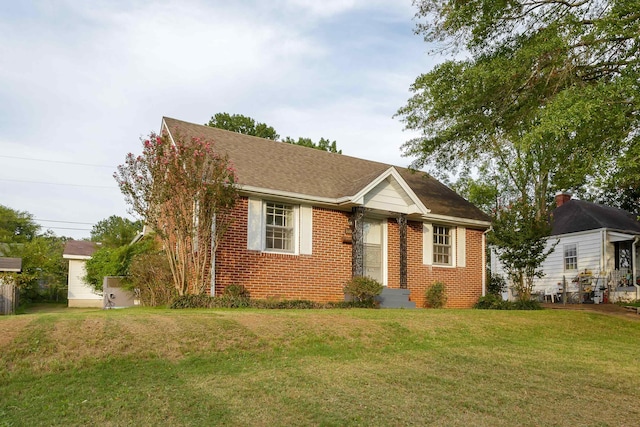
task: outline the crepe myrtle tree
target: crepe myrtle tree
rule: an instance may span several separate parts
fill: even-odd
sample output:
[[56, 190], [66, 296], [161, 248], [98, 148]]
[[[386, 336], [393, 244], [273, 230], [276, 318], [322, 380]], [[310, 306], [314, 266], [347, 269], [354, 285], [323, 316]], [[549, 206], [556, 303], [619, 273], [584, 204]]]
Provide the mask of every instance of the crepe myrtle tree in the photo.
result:
[[210, 266], [212, 257], [222, 236], [228, 227], [231, 217], [230, 213], [236, 201], [237, 195], [235, 172], [226, 157], [216, 153], [213, 142], [198, 138], [187, 138], [177, 133], [173, 139], [165, 135], [151, 133], [148, 138], [142, 140], [142, 155], [128, 153], [124, 164], [119, 166], [114, 176], [133, 214], [139, 216], [156, 234], [161, 241], [170, 266], [175, 288], [179, 295], [203, 293], [210, 283]]

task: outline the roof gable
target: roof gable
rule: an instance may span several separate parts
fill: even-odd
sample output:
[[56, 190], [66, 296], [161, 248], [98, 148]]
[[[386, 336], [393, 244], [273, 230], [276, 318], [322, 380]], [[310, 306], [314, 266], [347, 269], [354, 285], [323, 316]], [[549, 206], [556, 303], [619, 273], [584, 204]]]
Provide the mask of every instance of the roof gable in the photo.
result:
[[352, 199], [354, 203], [362, 204], [364, 207], [372, 209], [385, 210], [407, 214], [427, 214], [429, 212], [412, 190], [399, 174], [393, 166], [381, 175], [364, 188], [356, 195]]
[[[476, 207], [424, 172], [412, 172], [404, 168], [310, 148], [250, 136], [202, 125], [193, 124], [165, 117], [163, 121], [163, 131], [167, 131], [174, 140], [179, 137], [192, 138], [197, 137], [212, 140], [216, 150], [226, 154], [236, 170], [240, 191], [286, 196], [337, 205], [343, 205], [363, 201], [366, 194], [370, 203], [377, 196], [376, 202], [380, 202], [385, 185], [381, 182], [393, 175], [389, 182], [397, 196], [405, 202], [405, 209], [418, 213], [429, 213], [489, 223], [490, 219]], [[382, 187], [375, 189], [381, 183]]]
[[22, 258], [4, 257], [0, 257], [0, 272], [22, 272]]
[[69, 240], [65, 243], [65, 247], [63, 253], [63, 258], [71, 259], [75, 258], [80, 259], [86, 259], [90, 258], [97, 249], [96, 243], [88, 241]]
[[609, 229], [633, 233], [640, 234], [640, 222], [635, 218], [633, 214], [623, 210], [586, 201], [573, 199], [558, 207], [552, 213], [552, 230], [551, 235], [558, 235], [576, 232], [601, 229]]

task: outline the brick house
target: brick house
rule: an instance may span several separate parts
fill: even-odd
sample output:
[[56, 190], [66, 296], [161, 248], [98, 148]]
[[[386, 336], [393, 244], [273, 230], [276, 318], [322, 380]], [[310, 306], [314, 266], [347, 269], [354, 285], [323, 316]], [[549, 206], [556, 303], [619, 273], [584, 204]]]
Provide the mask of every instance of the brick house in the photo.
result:
[[485, 291], [484, 233], [490, 225], [489, 218], [473, 205], [427, 174], [390, 165], [259, 138], [163, 117], [162, 130], [172, 138], [178, 135], [185, 138], [197, 137], [213, 141], [215, 149], [227, 155], [237, 173], [240, 197], [235, 207], [234, 220], [219, 245], [214, 257], [211, 293], [218, 294], [229, 284], [243, 284], [254, 298], [308, 299], [322, 302], [343, 300], [342, 286], [353, 276], [370, 276], [385, 285], [385, 295], [397, 290], [419, 307], [423, 306], [425, 289], [437, 281], [444, 281], [448, 298], [447, 307], [471, 307]]

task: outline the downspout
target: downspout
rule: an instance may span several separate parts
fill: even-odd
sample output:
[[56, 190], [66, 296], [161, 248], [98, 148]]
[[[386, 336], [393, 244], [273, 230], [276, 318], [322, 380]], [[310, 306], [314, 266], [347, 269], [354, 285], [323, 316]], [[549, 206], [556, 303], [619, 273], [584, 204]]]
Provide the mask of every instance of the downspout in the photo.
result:
[[210, 282], [210, 296], [212, 297], [216, 296], [215, 293], [216, 271], [215, 265], [216, 257], [216, 221], [217, 217], [214, 213], [212, 224], [212, 230], [210, 246], [211, 253]]
[[632, 244], [632, 278], [633, 282], [632, 282], [636, 289], [636, 300], [640, 299], [640, 287], [637, 283], [637, 245], [640, 240], [640, 236], [636, 236]]
[[482, 235], [482, 297], [486, 296], [486, 234], [492, 230], [492, 226], [490, 226]]

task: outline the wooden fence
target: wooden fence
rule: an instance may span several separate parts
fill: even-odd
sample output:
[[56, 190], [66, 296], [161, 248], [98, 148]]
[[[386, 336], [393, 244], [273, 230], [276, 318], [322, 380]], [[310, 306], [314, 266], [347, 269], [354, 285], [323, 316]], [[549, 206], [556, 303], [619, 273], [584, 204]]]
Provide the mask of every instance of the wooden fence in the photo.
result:
[[2, 283], [0, 281], [0, 315], [14, 314], [18, 303], [18, 297], [19, 293], [15, 285]]

